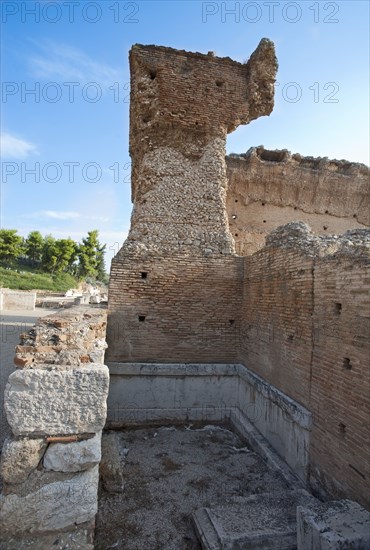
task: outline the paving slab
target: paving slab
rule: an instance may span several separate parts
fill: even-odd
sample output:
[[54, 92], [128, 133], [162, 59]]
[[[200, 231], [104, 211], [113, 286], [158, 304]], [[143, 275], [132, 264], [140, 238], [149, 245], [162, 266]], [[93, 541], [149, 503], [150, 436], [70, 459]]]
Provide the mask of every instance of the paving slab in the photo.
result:
[[234, 498], [227, 502], [216, 506], [198, 509], [193, 515], [193, 520], [198, 537], [204, 550], [296, 550], [297, 538], [297, 530], [296, 513], [297, 505], [307, 505], [315, 503], [315, 499], [304, 490], [288, 490], [284, 492], [267, 493], [245, 497]]

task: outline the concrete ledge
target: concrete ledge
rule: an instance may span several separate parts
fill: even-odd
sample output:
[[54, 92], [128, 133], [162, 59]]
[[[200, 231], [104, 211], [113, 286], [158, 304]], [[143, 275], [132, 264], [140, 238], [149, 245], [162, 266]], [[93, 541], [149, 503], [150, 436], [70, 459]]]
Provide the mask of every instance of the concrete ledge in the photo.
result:
[[174, 364], [130, 363], [106, 362], [111, 375], [137, 376], [141, 375], [150, 376], [230, 376], [234, 376], [238, 374], [238, 365], [230, 364]]
[[299, 488], [304, 488], [304, 484], [281, 457], [277, 454], [276, 450], [272, 447], [259, 431], [254, 427], [242, 413], [238, 412], [232, 411], [230, 415], [230, 420], [234, 429], [243, 439], [247, 441], [254, 451], [260, 455], [266, 462], [270, 466], [281, 473], [289, 486]]
[[240, 363], [236, 368], [241, 379], [248, 383], [264, 396], [268, 398], [270, 402], [274, 403], [282, 410], [285, 415], [289, 416], [292, 421], [297, 423], [302, 429], [310, 430], [312, 425], [312, 415], [308, 410], [275, 387], [268, 383], [256, 374]]
[[237, 392], [238, 379], [235, 365], [159, 364], [116, 364], [108, 363], [111, 376], [108, 400], [108, 410], [107, 425], [123, 426], [129, 424], [141, 424], [158, 420], [181, 421], [185, 422], [189, 420], [223, 421], [233, 406]]
[[218, 408], [214, 407], [186, 408], [141, 409], [137, 408], [118, 408], [112, 409], [108, 409], [108, 419], [105, 428], [110, 429], [118, 428], [126, 426], [133, 426], [163, 424], [172, 424], [176, 423], [181, 424], [192, 421], [197, 422], [207, 422], [214, 423], [223, 422], [229, 420], [233, 412], [231, 408], [223, 407]]
[[238, 365], [238, 377], [239, 381], [237, 405], [240, 410], [267, 440], [304, 482], [307, 482], [309, 473], [309, 442], [312, 416], [310, 412], [292, 399], [273, 386], [267, 383], [261, 378], [242, 365]]

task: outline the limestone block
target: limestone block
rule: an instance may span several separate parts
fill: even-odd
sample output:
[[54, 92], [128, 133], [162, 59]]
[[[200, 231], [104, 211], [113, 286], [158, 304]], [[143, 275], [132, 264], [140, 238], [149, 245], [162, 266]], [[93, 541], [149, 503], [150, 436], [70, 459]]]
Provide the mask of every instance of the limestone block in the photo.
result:
[[74, 475], [69, 479], [52, 482], [43, 486], [34, 492], [25, 495], [19, 494], [0, 495], [0, 529], [3, 534], [13, 533], [18, 534], [22, 532], [41, 533], [61, 529], [88, 521], [93, 519], [97, 511], [98, 465], [91, 469]]
[[19, 536], [11, 534], [2, 538], [2, 550], [82, 550], [94, 550], [94, 544], [93, 546], [95, 523], [93, 519], [92, 521], [70, 528], [65, 531], [59, 531], [40, 535], [36, 533], [32, 534], [22, 533]]
[[34, 439], [23, 438], [19, 440], [7, 439], [4, 444], [1, 457], [1, 472], [4, 482], [12, 484], [15, 483], [20, 483], [26, 480], [31, 472], [36, 469], [42, 457], [47, 446], [46, 442], [42, 438]]
[[340, 548], [342, 550], [370, 550], [370, 513], [363, 508], [358, 503], [348, 500], [343, 500], [324, 503], [318, 503], [313, 506], [297, 506], [297, 550], [336, 550]]
[[106, 417], [106, 402], [109, 384], [109, 371], [105, 365], [91, 364], [71, 370], [62, 370], [57, 367], [53, 367], [18, 371], [13, 372], [9, 377], [4, 396], [4, 406], [9, 424], [15, 435], [26, 435], [30, 434], [41, 435], [73, 434], [86, 432], [95, 433], [103, 428]]
[[89, 359], [92, 363], [102, 363], [103, 359], [104, 361], [105, 350], [101, 350], [97, 349], [98, 350], [90, 351], [88, 355]]
[[74, 472], [83, 471], [99, 463], [101, 459], [101, 431], [92, 438], [87, 440], [65, 444], [61, 443], [50, 444], [45, 454], [43, 461], [44, 469], [49, 470], [63, 472]]

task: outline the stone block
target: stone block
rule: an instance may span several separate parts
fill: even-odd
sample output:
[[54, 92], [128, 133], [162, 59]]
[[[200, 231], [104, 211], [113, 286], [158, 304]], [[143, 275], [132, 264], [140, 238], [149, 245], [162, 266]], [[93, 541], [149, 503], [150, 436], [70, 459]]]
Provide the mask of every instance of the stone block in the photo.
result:
[[1, 310], [34, 310], [36, 302], [36, 292], [28, 291], [21, 291], [17, 290], [15, 291], [7, 289], [1, 289], [0, 294], [0, 300]]
[[94, 550], [93, 542], [94, 538], [95, 520], [75, 526], [65, 531], [59, 531], [52, 533], [40, 534], [31, 534], [21, 533], [17, 536], [11, 534], [3, 538], [2, 543], [1, 550], [51, 550]]
[[124, 486], [121, 461], [118, 438], [116, 433], [111, 432], [103, 434], [102, 441], [102, 457], [100, 465], [100, 478], [104, 490], [109, 493], [122, 493], [124, 489]]
[[1, 474], [5, 483], [14, 484], [21, 483], [26, 480], [31, 472], [36, 469], [42, 457], [47, 446], [46, 442], [42, 438], [33, 439], [23, 438], [19, 440], [7, 439], [4, 444], [1, 457]]
[[66, 528], [92, 520], [97, 512], [97, 493], [99, 477], [97, 465], [91, 469], [74, 475], [68, 479], [52, 482], [44, 485], [37, 490], [26, 495], [18, 494], [0, 495], [0, 529], [3, 534], [18, 534], [22, 532], [35, 533], [43, 533]]
[[297, 507], [297, 550], [370, 550], [370, 513], [363, 508], [358, 503], [348, 500], [342, 500]]
[[68, 443], [54, 443], [50, 444], [44, 456], [43, 463], [45, 469], [48, 470], [63, 472], [76, 472], [86, 470], [100, 462], [101, 458], [101, 431], [92, 438], [83, 441]]
[[57, 367], [52, 367], [18, 371], [13, 372], [9, 377], [4, 396], [4, 405], [8, 421], [15, 435], [51, 435], [85, 433], [95, 433], [103, 428], [106, 417], [106, 402], [109, 384], [109, 371], [105, 365], [89, 364], [72, 370], [62, 370]]

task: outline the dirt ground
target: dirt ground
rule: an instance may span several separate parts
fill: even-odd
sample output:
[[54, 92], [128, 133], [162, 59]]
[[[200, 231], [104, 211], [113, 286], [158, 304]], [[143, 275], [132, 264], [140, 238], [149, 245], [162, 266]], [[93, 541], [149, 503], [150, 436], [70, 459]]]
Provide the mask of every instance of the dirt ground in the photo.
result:
[[[173, 426], [119, 431], [112, 436], [116, 446], [119, 465], [123, 475], [123, 489], [121, 493], [109, 493], [101, 486], [96, 527], [95, 550], [197, 550], [201, 548], [192, 526], [191, 515], [196, 509], [226, 502], [232, 497], [287, 490], [287, 484], [279, 473], [269, 469], [262, 459], [255, 453], [235, 434], [225, 427], [217, 426], [189, 426], [180, 427]], [[113, 451], [109, 456], [115, 456]]]

